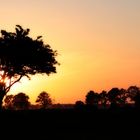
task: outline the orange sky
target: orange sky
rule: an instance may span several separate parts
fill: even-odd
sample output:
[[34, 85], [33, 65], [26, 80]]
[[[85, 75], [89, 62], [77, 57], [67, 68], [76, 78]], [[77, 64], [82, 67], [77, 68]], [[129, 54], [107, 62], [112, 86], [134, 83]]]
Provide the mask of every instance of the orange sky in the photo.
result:
[[108, 90], [113, 87], [122, 87], [126, 88], [131, 85], [140, 85], [140, 13], [140, 0], [11, 0], [1, 0], [0, 9], [0, 29], [5, 29], [11, 31], [13, 31], [16, 24], [20, 24], [25, 28], [30, 28], [31, 30], [30, 36], [34, 37], [40, 35], [42, 35], [45, 42], [51, 45], [52, 48], [58, 51], [60, 55], [57, 58], [61, 65], [57, 67], [57, 74], [53, 74], [48, 77], [46, 76], [34, 76], [31, 81], [24, 79], [12, 88], [9, 94], [15, 94], [22, 91], [28, 94], [33, 103], [39, 93], [44, 90], [48, 92], [55, 101], [55, 103], [73, 103], [77, 100], [84, 100], [86, 93], [91, 89], [99, 92], [102, 90]]

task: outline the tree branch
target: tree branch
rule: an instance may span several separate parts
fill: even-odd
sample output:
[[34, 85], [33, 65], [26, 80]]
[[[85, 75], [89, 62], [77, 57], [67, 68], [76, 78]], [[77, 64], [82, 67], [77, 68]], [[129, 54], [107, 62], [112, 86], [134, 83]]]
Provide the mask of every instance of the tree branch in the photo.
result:
[[6, 87], [5, 91], [6, 89], [6, 94], [14, 84], [20, 81], [23, 76], [22, 74], [17, 80], [12, 83], [7, 87]]

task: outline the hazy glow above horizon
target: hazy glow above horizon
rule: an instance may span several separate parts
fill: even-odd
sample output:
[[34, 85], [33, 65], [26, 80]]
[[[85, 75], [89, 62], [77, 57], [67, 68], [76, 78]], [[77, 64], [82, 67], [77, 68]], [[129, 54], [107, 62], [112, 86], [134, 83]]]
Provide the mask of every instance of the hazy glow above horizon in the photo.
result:
[[13, 31], [16, 24], [20, 24], [25, 28], [31, 28], [31, 37], [42, 35], [45, 42], [49, 44], [54, 50], [58, 50], [59, 55], [57, 58], [61, 65], [57, 67], [57, 74], [53, 74], [48, 77], [44, 75], [42, 76], [34, 76], [31, 81], [26, 80], [26, 78], [12, 88], [9, 94], [15, 94], [19, 92], [24, 92], [28, 94], [33, 102], [34, 102], [39, 93], [44, 90], [48, 92], [57, 103], [73, 103], [77, 100], [83, 100], [87, 92], [92, 89], [99, 92], [102, 90], [108, 90], [112, 87], [122, 87], [126, 88], [131, 85], [140, 85], [140, 18], [140, 0], [65, 0], [1, 0], [0, 9], [1, 16], [0, 29], [5, 29], [9, 31]]

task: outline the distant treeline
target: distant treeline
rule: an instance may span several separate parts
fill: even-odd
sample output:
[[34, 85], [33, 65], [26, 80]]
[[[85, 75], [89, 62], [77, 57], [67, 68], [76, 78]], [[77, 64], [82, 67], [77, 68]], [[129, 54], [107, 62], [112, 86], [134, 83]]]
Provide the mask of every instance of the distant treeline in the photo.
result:
[[21, 92], [15, 95], [6, 95], [6, 97], [4, 99], [3, 105], [3, 109], [16, 110], [21, 110], [36, 109], [45, 109], [49, 107], [51, 104], [52, 106], [52, 99], [51, 99], [49, 94], [47, 92], [43, 91], [44, 92], [41, 92], [38, 96], [36, 100], [36, 105], [32, 105], [29, 100], [29, 96], [24, 93]]
[[87, 106], [91, 106], [104, 108], [119, 107], [133, 106], [137, 108], [138, 107], [139, 109], [140, 105], [140, 88], [136, 86], [131, 86], [127, 89], [121, 88], [120, 89], [116, 87], [115, 87], [108, 91], [108, 92], [103, 90], [101, 93], [93, 92], [95, 91], [91, 90], [87, 93], [85, 100], [85, 103], [81, 101], [76, 101], [75, 106], [78, 107], [82, 106], [86, 104]]
[[67, 105], [57, 104], [53, 104], [52, 100], [50, 96], [47, 92], [44, 91], [39, 94], [36, 100], [36, 104], [34, 105], [32, 105], [29, 101], [29, 96], [24, 93], [19, 93], [16, 95], [7, 95], [4, 100], [3, 105], [3, 109], [18, 110], [38, 109], [57, 108], [74, 108], [72, 107], [78, 108], [82, 108], [86, 107], [93, 108], [100, 108], [105, 109], [118, 107], [122, 108], [123, 107], [129, 106], [137, 108], [140, 108], [140, 88], [136, 86], [130, 86], [128, 89], [120, 88], [115, 87], [108, 91], [108, 92], [103, 90], [101, 93], [98, 93], [92, 90], [91, 90], [87, 93], [85, 97], [85, 101], [83, 101], [77, 100], [74, 105], [71, 104]]

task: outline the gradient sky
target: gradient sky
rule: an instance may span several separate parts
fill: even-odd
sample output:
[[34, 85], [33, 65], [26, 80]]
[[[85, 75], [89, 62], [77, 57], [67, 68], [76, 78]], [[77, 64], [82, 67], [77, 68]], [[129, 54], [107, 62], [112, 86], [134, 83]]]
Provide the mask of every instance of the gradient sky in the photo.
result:
[[13, 87], [9, 93], [10, 94], [16, 94], [21, 91], [27, 93], [30, 97], [32, 102], [34, 102], [38, 94], [42, 91], [46, 91], [49, 93], [56, 103], [73, 103], [77, 100], [84, 100], [86, 95], [89, 90], [94, 90], [98, 92], [103, 90], [108, 90], [113, 87], [122, 87], [126, 88], [131, 85], [135, 85], [140, 86], [140, 0], [0, 0], [0, 29], [4, 29], [10, 31], [14, 31], [15, 25], [19, 24], [26, 28], [30, 28], [31, 30], [30, 36], [35, 37], [39, 35], [42, 35], [45, 42], [49, 44], [54, 50], [58, 50], [59, 55], [57, 58], [61, 65], [57, 67], [57, 74], [53, 74], [48, 77], [44, 75], [43, 76], [39, 75], [32, 77], [31, 81], [24, 79], [18, 84]]

